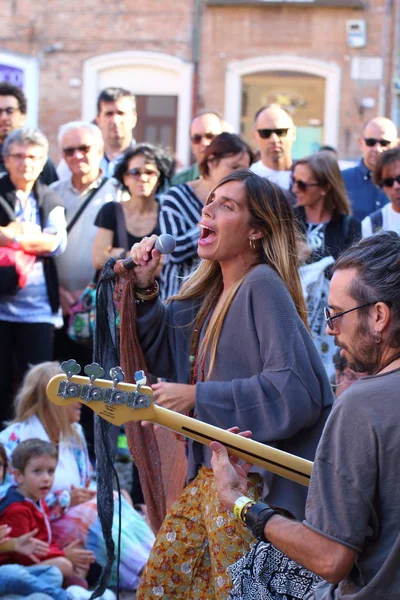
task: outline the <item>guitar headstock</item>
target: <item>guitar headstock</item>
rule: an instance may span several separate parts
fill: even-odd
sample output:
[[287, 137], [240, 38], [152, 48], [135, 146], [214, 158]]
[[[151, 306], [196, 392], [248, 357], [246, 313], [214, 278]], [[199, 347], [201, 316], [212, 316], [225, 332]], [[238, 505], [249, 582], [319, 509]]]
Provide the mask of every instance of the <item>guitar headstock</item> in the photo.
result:
[[135, 420], [153, 421], [155, 409], [153, 403], [153, 393], [151, 388], [146, 385], [146, 378], [142, 370], [135, 373], [136, 384], [124, 383], [125, 376], [120, 366], [110, 368], [110, 376], [111, 380], [103, 379], [105, 372], [101, 366], [95, 363], [85, 366], [84, 370], [85, 376], [79, 375], [81, 368], [74, 359], [62, 363], [61, 367], [64, 373], [53, 377], [48, 383], [46, 392], [49, 400], [59, 406], [66, 406], [77, 401], [87, 405], [102, 418], [117, 426]]

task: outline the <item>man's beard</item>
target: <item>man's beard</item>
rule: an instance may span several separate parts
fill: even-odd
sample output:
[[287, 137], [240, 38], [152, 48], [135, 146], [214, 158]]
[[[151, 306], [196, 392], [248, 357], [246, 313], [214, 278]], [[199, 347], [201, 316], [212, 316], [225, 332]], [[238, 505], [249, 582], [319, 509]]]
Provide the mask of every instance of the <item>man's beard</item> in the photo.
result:
[[347, 345], [338, 342], [336, 336], [334, 340], [335, 345], [347, 351], [349, 356], [348, 361], [348, 366], [355, 372], [373, 374], [378, 369], [381, 359], [380, 345], [376, 344], [374, 337], [362, 319], [357, 328], [354, 337], [355, 342], [353, 347], [351, 350]]

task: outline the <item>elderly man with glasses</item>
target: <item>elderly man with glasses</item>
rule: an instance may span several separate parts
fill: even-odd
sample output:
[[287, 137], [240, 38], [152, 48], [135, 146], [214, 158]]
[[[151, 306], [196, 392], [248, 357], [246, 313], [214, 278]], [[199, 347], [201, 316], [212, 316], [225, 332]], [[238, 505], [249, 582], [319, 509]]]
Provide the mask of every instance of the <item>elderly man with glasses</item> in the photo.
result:
[[270, 104], [259, 109], [255, 116], [253, 128], [253, 138], [260, 153], [260, 160], [251, 166], [251, 170], [260, 176], [266, 178], [275, 183], [288, 190], [291, 186], [292, 146], [296, 137], [296, 130], [291, 117], [288, 112], [276, 104]]
[[[121, 193], [115, 180], [105, 177], [100, 165], [104, 152], [103, 138], [100, 129], [92, 123], [77, 121], [64, 124], [59, 129], [58, 140], [61, 154], [71, 174], [64, 179], [54, 183], [52, 187], [62, 199], [66, 213], [68, 240], [67, 247], [64, 253], [56, 259], [56, 264], [60, 287], [60, 299], [64, 321], [63, 327], [57, 330], [55, 336], [55, 356], [59, 361], [73, 357], [81, 364], [89, 364], [92, 359], [92, 351], [91, 347], [73, 342], [67, 335], [68, 323], [71, 309], [89, 283], [93, 280], [95, 273], [91, 258], [93, 245], [97, 230], [94, 222], [101, 207], [107, 202], [121, 199]], [[92, 441], [92, 415], [89, 410], [83, 416], [83, 425], [90, 445]]]
[[374, 183], [372, 174], [382, 153], [398, 145], [397, 129], [394, 123], [389, 119], [382, 117], [376, 117], [366, 122], [364, 126], [362, 134], [359, 139], [359, 143], [362, 154], [362, 158], [357, 165], [349, 169], [342, 171], [342, 175], [345, 185], [347, 193], [351, 202], [353, 215], [357, 220], [362, 221], [365, 217], [378, 210], [388, 203], [388, 198], [382, 189], [381, 189]]

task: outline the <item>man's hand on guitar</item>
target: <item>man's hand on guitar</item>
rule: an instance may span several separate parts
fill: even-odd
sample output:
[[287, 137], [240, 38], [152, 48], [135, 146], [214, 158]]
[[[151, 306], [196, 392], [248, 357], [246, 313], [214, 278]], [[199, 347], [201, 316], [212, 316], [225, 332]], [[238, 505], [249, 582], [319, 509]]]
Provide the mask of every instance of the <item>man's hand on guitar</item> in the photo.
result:
[[[225, 447], [219, 442], [214, 441], [209, 444], [213, 454], [211, 461], [216, 485], [219, 498], [222, 504], [228, 509], [232, 511], [235, 502], [240, 496], [247, 495], [248, 485], [248, 473], [251, 465], [233, 456], [229, 456]], [[234, 427], [228, 430], [233, 433], [237, 433], [243, 437], [251, 438], [251, 431], [239, 432], [239, 428]]]
[[132, 259], [135, 264], [136, 283], [138, 287], [146, 288], [151, 286], [154, 281], [156, 272], [159, 266], [161, 255], [159, 251], [154, 248], [157, 238], [156, 234], [151, 236], [143, 238], [140, 243], [135, 243], [132, 247], [130, 253]]
[[183, 414], [188, 413], [194, 408], [195, 402], [195, 387], [194, 385], [165, 382], [160, 382], [152, 385], [154, 401], [160, 406]]

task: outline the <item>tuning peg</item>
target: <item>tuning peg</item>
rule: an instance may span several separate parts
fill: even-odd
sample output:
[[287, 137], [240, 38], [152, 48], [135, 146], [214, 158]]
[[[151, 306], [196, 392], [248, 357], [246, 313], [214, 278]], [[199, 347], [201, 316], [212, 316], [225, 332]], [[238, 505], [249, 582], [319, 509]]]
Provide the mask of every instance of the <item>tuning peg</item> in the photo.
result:
[[91, 384], [93, 384], [95, 380], [103, 377], [105, 373], [104, 369], [97, 363], [95, 362], [85, 366], [84, 369], [85, 374], [89, 377]]
[[125, 378], [125, 374], [120, 366], [115, 367], [111, 368], [109, 372], [111, 380], [113, 381], [114, 387], [116, 387], [119, 383], [123, 382]]
[[135, 372], [134, 377], [135, 382], [138, 386], [145, 385], [146, 385], [147, 381], [147, 378], [143, 370], [140, 370]]
[[81, 371], [81, 367], [74, 359], [70, 359], [70, 360], [62, 362], [61, 365], [61, 369], [63, 370], [67, 377], [68, 381], [70, 380], [73, 375], [78, 375]]
[[72, 376], [80, 373], [81, 367], [74, 359], [70, 359], [61, 363], [61, 368], [64, 372], [66, 374], [67, 380], [61, 381], [59, 386], [58, 395], [62, 396], [64, 399], [71, 398], [79, 398], [81, 391], [81, 385], [71, 382]]

